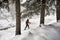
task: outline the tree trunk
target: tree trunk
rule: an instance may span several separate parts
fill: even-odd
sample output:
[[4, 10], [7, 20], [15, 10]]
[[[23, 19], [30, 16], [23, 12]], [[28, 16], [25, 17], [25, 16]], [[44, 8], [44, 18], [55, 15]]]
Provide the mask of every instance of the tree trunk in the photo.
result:
[[59, 19], [60, 21], [60, 0], [57, 0], [57, 4], [56, 11], [57, 9], [56, 13], [58, 14], [56, 14], [57, 18], [57, 23]]
[[45, 12], [45, 4], [46, 0], [42, 0], [41, 7], [41, 15], [40, 20], [40, 24], [44, 24], [44, 20]]
[[20, 7], [20, 0], [16, 0], [16, 35], [20, 35], [21, 33], [21, 18]]

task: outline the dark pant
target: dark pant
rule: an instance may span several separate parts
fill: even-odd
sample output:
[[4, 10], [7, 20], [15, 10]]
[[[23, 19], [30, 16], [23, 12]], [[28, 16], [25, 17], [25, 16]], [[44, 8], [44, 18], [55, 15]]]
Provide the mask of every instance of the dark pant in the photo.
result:
[[24, 30], [26, 30], [27, 26], [29, 30], [29, 25], [27, 24]]

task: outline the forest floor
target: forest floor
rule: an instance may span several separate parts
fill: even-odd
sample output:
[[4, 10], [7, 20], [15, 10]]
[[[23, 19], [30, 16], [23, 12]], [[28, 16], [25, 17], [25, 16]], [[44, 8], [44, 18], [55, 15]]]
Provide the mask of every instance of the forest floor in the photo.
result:
[[[24, 30], [25, 26], [25, 22], [27, 18], [23, 20], [22, 21], [21, 25], [22, 23], [21, 27], [22, 33], [23, 34], [15, 36], [15, 32], [16, 30], [15, 31], [16, 27], [11, 27], [6, 30], [0, 30], [0, 40], [60, 40], [60, 22], [57, 23], [56, 21], [56, 17], [52, 15], [50, 16], [46, 16], [45, 19], [45, 25], [41, 25], [41, 27], [39, 27], [39, 17], [41, 16], [36, 15], [34, 16], [30, 19], [31, 24], [30, 25], [30, 29], [28, 29]], [[4, 23], [3, 22], [3, 24], [4, 24]]]

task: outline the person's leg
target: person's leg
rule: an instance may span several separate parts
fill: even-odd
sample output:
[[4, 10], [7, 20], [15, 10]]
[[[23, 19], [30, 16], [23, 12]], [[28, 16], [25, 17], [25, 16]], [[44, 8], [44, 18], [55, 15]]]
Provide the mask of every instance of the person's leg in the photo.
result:
[[26, 30], [27, 26], [27, 24], [25, 28], [24, 30]]
[[30, 29], [29, 26], [28, 24], [28, 29]]

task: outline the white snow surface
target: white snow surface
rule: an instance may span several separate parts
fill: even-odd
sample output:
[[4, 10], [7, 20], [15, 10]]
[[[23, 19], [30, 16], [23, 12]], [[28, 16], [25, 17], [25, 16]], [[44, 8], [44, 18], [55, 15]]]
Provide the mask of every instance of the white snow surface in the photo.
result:
[[60, 27], [54, 28], [54, 26], [45, 26], [47, 25], [43, 26], [43, 24], [41, 28], [40, 27], [34, 28], [36, 29], [31, 29], [28, 31], [26, 30], [23, 34], [19, 35], [17, 35], [17, 36], [12, 38], [11, 40], [60, 40], [60, 31], [59, 33], [60, 29], [59, 30]]
[[[55, 15], [53, 16], [54, 15], [46, 16], [45, 19], [45, 25], [42, 24], [42, 27], [39, 27], [39, 25], [40, 21], [39, 23], [40, 19], [39, 17], [41, 16], [37, 15], [39, 16], [36, 15], [34, 16], [30, 19], [31, 24], [30, 25], [30, 29], [26, 28], [28, 29], [24, 30], [25, 26], [25, 22], [27, 18], [26, 17], [23, 21], [22, 19], [21, 25], [22, 23], [21, 28], [22, 33], [21, 31], [22, 34], [20, 35], [15, 35], [15, 30], [16, 32], [15, 28], [16, 29], [15, 27], [7, 29], [8, 30], [3, 30], [1, 31], [0, 29], [0, 40], [60, 40], [60, 20], [57, 24], [56, 20], [56, 16]], [[3, 23], [6, 24], [7, 22], [5, 20], [6, 23], [2, 22]], [[14, 24], [16, 24], [12, 22], [12, 21], [10, 22]], [[1, 22], [0, 22], [0, 23], [1, 23]]]

